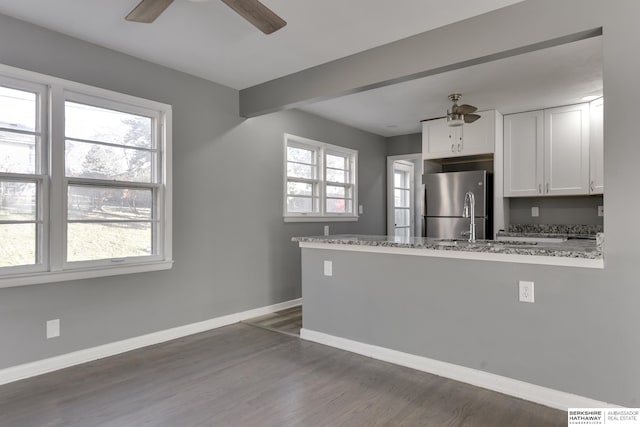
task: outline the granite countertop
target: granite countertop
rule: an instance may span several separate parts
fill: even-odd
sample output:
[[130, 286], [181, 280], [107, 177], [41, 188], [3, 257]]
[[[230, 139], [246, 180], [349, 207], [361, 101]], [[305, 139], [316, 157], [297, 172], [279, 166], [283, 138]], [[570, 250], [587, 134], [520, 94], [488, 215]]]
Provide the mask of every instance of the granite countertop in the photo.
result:
[[592, 259], [602, 259], [602, 245], [593, 240], [587, 239], [572, 239], [556, 243], [496, 241], [492, 240], [478, 240], [473, 243], [463, 240], [437, 239], [432, 238], [414, 237], [407, 238], [403, 237], [363, 235], [334, 235], [326, 236], [294, 237], [291, 241], [298, 242], [334, 244], [399, 248], [428, 249], [432, 250], [474, 252], [521, 255]]
[[597, 235], [603, 233], [603, 227], [599, 225], [575, 225], [553, 224], [511, 224], [506, 231], [502, 231], [498, 232], [497, 236], [514, 237], [540, 237], [590, 239], [595, 240]]

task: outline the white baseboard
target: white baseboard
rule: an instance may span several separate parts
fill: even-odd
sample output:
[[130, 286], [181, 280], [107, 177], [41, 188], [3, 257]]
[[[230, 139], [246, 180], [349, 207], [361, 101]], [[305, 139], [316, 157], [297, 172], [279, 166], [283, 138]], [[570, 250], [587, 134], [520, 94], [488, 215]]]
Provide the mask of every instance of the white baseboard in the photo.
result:
[[301, 298], [268, 306], [223, 316], [148, 334], [73, 352], [37, 361], [11, 367], [0, 370], [0, 385], [20, 380], [91, 361], [115, 355], [129, 351], [217, 328], [275, 312], [281, 310], [301, 305], [303, 300]]
[[301, 338], [307, 340], [359, 354], [368, 357], [444, 377], [526, 400], [564, 411], [570, 408], [618, 408], [619, 406], [572, 394], [532, 384], [506, 377], [466, 367], [394, 350], [334, 336], [302, 328], [300, 334]]

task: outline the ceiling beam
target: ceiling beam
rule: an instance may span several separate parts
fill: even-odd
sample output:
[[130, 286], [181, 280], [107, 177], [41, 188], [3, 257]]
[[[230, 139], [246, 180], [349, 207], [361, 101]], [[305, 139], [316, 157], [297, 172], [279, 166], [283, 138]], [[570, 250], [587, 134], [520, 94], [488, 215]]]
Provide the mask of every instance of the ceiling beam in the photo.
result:
[[240, 116], [253, 117], [316, 102], [390, 85], [550, 47], [602, 34], [602, 10], [606, 3], [599, 0], [528, 0], [523, 2], [365, 51], [257, 85], [240, 91]]

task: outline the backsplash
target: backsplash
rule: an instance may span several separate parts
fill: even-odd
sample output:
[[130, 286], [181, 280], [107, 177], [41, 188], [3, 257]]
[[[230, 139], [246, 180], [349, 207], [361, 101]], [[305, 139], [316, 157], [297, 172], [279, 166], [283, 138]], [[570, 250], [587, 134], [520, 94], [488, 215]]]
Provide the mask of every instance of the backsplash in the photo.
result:
[[[597, 217], [598, 206], [603, 206], [603, 196], [542, 197], [510, 198], [510, 202], [509, 215], [511, 224], [566, 224], [603, 225], [603, 217]], [[538, 207], [539, 212], [539, 216], [535, 217], [532, 216], [532, 207]]]

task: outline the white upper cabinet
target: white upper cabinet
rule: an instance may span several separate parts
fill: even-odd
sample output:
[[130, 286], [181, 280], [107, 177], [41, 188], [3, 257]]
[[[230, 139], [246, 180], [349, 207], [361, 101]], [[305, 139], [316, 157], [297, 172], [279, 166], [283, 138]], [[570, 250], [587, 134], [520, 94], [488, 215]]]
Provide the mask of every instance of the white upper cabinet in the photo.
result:
[[603, 146], [603, 134], [604, 102], [603, 97], [590, 102], [590, 190], [590, 194], [603, 194], [604, 190], [603, 167], [604, 169]]
[[473, 123], [462, 125], [462, 139], [461, 144], [458, 150], [459, 155], [464, 156], [483, 154], [494, 153], [495, 149], [495, 141], [496, 115], [494, 110], [476, 113], [482, 117]]
[[589, 194], [589, 103], [567, 106], [544, 110], [545, 128], [544, 148], [545, 168], [545, 195], [572, 195]]
[[590, 182], [590, 115], [589, 104], [573, 105], [504, 116], [504, 197], [533, 196], [570, 195], [589, 194]]
[[456, 147], [454, 141], [456, 137], [455, 132], [449, 131], [455, 128], [449, 128], [445, 119], [438, 119], [423, 122], [422, 127], [423, 131], [422, 133], [423, 159], [444, 158], [454, 156], [456, 152]]
[[543, 151], [544, 143], [544, 116], [542, 111], [534, 111], [504, 116], [504, 184], [505, 196], [509, 197], [518, 196], [532, 196], [541, 195], [543, 191], [544, 163]]
[[446, 119], [440, 119], [423, 122], [422, 143], [423, 159], [436, 159], [483, 154], [495, 152], [495, 111], [486, 111], [478, 113], [482, 117], [475, 122], [458, 127], [448, 127]]

